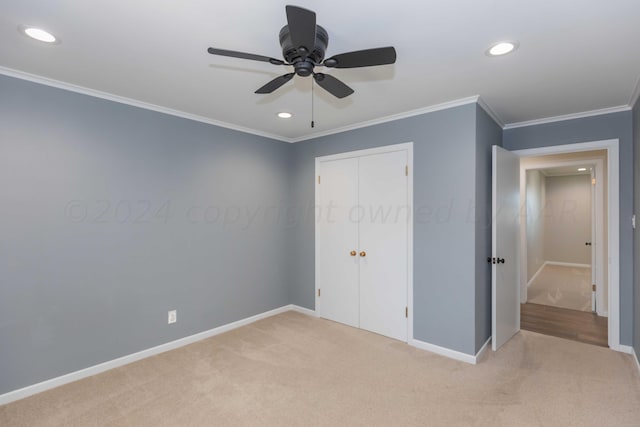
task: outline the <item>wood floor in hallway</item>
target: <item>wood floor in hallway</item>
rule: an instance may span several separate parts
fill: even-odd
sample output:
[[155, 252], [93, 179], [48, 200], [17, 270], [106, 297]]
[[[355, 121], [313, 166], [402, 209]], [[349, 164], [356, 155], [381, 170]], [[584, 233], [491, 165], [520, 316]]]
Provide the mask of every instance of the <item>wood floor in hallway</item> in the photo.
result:
[[608, 319], [597, 315], [593, 313], [538, 304], [531, 303], [521, 304], [521, 329], [595, 345], [608, 347]]

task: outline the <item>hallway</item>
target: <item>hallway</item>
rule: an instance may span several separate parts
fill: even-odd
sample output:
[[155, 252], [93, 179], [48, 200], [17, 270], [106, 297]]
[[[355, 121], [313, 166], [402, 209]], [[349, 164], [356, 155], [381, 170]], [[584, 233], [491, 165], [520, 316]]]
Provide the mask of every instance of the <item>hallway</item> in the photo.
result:
[[592, 309], [591, 272], [591, 267], [574, 267], [546, 264], [528, 288], [527, 293], [527, 302], [537, 304], [582, 311], [591, 313]]

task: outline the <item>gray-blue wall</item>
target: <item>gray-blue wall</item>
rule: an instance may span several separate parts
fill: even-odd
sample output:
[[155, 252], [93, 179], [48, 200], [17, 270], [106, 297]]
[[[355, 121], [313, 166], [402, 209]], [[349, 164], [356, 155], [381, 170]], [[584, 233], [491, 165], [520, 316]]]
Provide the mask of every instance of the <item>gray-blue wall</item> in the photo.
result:
[[634, 175], [633, 152], [632, 117], [631, 111], [617, 113], [504, 130], [503, 135], [504, 147], [510, 150], [514, 150], [611, 139], [619, 139], [620, 206], [620, 343], [626, 345], [631, 345], [633, 338], [633, 318], [634, 314], [633, 299], [633, 234], [630, 220], [633, 210], [633, 183]]
[[[158, 345], [290, 303], [286, 227], [286, 219], [274, 217], [288, 204], [291, 145], [6, 77], [0, 75], [0, 389], [2, 393]], [[167, 310], [178, 309], [178, 323], [167, 326]]]
[[[490, 309], [486, 304], [487, 277], [483, 267], [476, 272], [476, 258], [486, 259], [490, 252], [476, 253], [476, 218], [477, 171], [481, 179], [490, 179], [490, 171], [487, 167], [487, 144], [499, 142], [499, 128], [493, 128], [483, 116], [482, 132], [483, 140], [481, 158], [476, 159], [476, 118], [478, 109], [475, 103], [298, 143], [293, 146], [294, 184], [293, 200], [298, 209], [309, 212], [291, 234], [293, 253], [291, 284], [292, 288], [292, 303], [314, 309], [314, 231], [313, 210], [307, 209], [314, 204], [314, 159], [318, 156], [407, 142], [414, 142], [414, 311], [414, 338], [469, 354], [476, 354], [476, 336], [486, 336], [486, 316]], [[481, 296], [476, 304], [476, 274], [481, 276]], [[483, 326], [476, 331], [476, 306], [480, 306], [480, 316]], [[489, 196], [479, 201], [486, 204]], [[485, 237], [486, 229], [480, 232]], [[485, 180], [479, 186], [486, 186]], [[480, 206], [480, 212], [487, 206]]]
[[476, 250], [475, 263], [475, 280], [476, 284], [475, 303], [475, 323], [476, 327], [475, 346], [476, 353], [491, 335], [491, 317], [492, 313], [491, 306], [491, 264], [487, 263], [486, 258], [492, 255], [492, 229], [491, 225], [492, 217], [492, 145], [502, 146], [502, 130], [488, 114], [477, 104], [476, 145], [476, 203], [477, 207], [476, 212], [475, 246]]
[[634, 316], [633, 329], [634, 333], [633, 340], [633, 344], [636, 354], [640, 356], [640, 98], [636, 103], [633, 109], [633, 131], [634, 173], [633, 179], [634, 185], [634, 212], [636, 215], [636, 228], [633, 233], [634, 245], [633, 277], [634, 285]]
[[[491, 166], [490, 145], [503, 143], [508, 150], [613, 138], [620, 138], [621, 208], [621, 341], [640, 350], [640, 310], [636, 309], [634, 338], [632, 234], [629, 223], [633, 202], [633, 128], [635, 122], [636, 162], [640, 153], [639, 108], [631, 112], [502, 131], [478, 105], [471, 104], [290, 145], [263, 138], [0, 76], [0, 373], [0, 394], [291, 303], [314, 308], [314, 159], [318, 156], [413, 141], [414, 149], [414, 335], [417, 339], [473, 355], [490, 335], [490, 244]], [[167, 310], [178, 309], [178, 324], [166, 325]], [[635, 171], [636, 205], [640, 202], [640, 173]], [[640, 291], [636, 274], [635, 307], [640, 307]]]

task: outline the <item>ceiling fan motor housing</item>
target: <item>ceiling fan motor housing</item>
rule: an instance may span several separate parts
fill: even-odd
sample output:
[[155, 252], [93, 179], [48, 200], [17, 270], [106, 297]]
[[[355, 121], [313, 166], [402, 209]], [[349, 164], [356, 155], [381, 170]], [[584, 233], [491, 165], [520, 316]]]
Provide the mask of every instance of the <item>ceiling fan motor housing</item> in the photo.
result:
[[319, 25], [316, 25], [315, 45], [310, 54], [300, 50], [298, 46], [294, 46], [291, 40], [290, 33], [288, 25], [286, 25], [280, 30], [279, 37], [280, 44], [282, 48], [283, 56], [287, 62], [294, 65], [296, 74], [305, 77], [312, 74], [314, 66], [321, 63], [323, 61], [328, 44], [329, 39], [327, 31]]

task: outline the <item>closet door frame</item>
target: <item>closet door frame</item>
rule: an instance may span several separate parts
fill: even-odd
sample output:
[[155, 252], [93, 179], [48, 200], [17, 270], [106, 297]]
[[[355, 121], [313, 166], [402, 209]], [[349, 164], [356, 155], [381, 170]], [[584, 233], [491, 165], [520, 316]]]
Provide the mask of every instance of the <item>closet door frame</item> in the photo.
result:
[[[413, 295], [413, 225], [414, 221], [413, 192], [413, 142], [407, 142], [379, 147], [335, 154], [315, 158], [315, 207], [319, 206], [320, 200], [320, 189], [319, 185], [320, 167], [322, 162], [394, 152], [403, 151], [407, 153], [407, 196], [411, 217], [407, 225], [407, 306], [409, 311], [407, 321], [407, 342], [410, 343], [413, 339], [413, 322], [414, 318]], [[320, 287], [319, 272], [319, 243], [321, 238], [319, 227], [316, 226], [320, 218], [318, 218], [319, 213], [317, 208], [315, 211], [314, 225], [315, 243], [315, 287], [314, 291], [315, 297], [315, 308], [316, 314], [320, 315], [321, 309], [322, 299], [318, 291]]]

